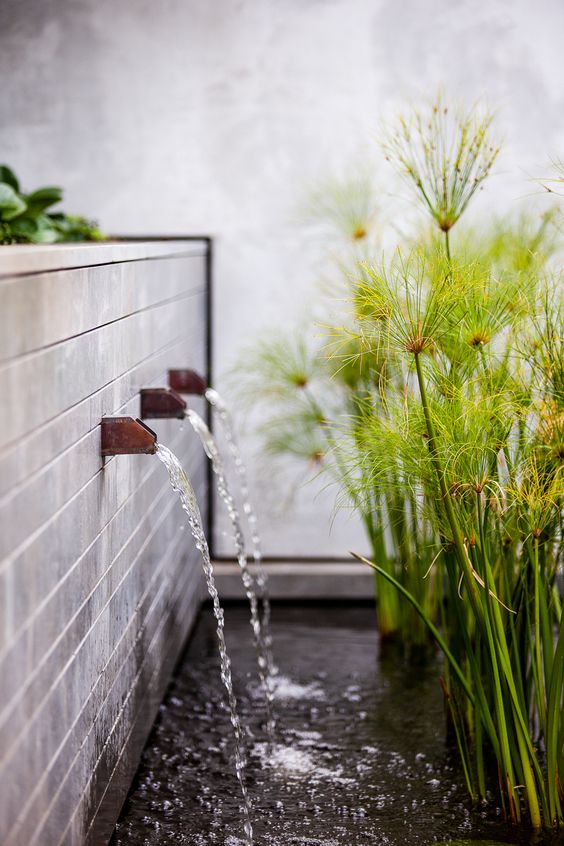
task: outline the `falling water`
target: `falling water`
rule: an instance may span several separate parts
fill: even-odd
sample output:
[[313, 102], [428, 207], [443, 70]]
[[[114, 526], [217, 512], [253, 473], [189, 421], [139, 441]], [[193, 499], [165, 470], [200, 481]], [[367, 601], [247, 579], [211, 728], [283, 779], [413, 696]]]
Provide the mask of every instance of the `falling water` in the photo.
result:
[[221, 663], [221, 678], [227, 692], [231, 722], [234, 730], [235, 762], [236, 775], [239, 782], [243, 801], [242, 809], [246, 846], [253, 846], [253, 832], [251, 820], [251, 804], [245, 781], [246, 757], [244, 750], [243, 733], [237, 709], [237, 703], [233, 689], [230, 659], [227, 652], [224, 634], [224, 613], [219, 601], [208, 546], [203, 529], [201, 516], [193, 489], [178, 459], [168, 448], [158, 444], [156, 454], [167, 468], [172, 487], [179, 495], [182, 506], [187, 515], [190, 528], [197, 547], [201, 553], [204, 572], [208, 590], [213, 606], [213, 610], [217, 625], [216, 629]]
[[249, 488], [246, 467], [241, 455], [234, 433], [232, 422], [228, 409], [219, 393], [213, 389], [208, 388], [205, 393], [205, 398], [216, 411], [223, 429], [224, 436], [233, 459], [236, 471], [238, 475], [243, 508], [251, 534], [252, 552], [256, 575], [256, 580], [262, 604], [262, 631], [269, 674], [271, 678], [278, 672], [273, 659], [271, 627], [271, 611], [268, 587], [267, 576], [262, 563], [261, 543], [256, 514], [252, 504]]
[[194, 410], [188, 409], [186, 416], [200, 439], [207, 455], [211, 461], [213, 470], [216, 476], [218, 493], [226, 506], [233, 529], [237, 558], [246, 595], [249, 602], [251, 617], [251, 624], [257, 656], [259, 675], [266, 701], [267, 717], [267, 731], [272, 737], [275, 725], [272, 688], [267, 657], [267, 649], [264, 639], [259, 612], [253, 577], [248, 566], [243, 533], [241, 528], [239, 514], [227, 483], [224, 466], [214, 438], [203, 419]]

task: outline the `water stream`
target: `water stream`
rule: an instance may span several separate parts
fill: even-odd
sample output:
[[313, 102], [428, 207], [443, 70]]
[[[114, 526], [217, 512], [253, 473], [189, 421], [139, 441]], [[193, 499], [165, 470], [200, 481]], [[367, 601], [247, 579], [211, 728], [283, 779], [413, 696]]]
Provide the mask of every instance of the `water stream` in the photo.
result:
[[250, 619], [257, 656], [258, 670], [266, 704], [267, 718], [266, 726], [269, 737], [273, 739], [275, 724], [273, 697], [273, 687], [271, 680], [270, 669], [273, 663], [269, 645], [265, 642], [253, 577], [248, 566], [244, 537], [241, 526], [239, 513], [228, 485], [224, 465], [214, 437], [204, 421], [196, 412], [190, 409], [186, 412], [186, 416], [201, 441], [205, 451], [212, 464], [213, 471], [217, 480], [217, 490], [227, 509], [233, 530], [237, 559], [240, 569], [243, 584], [250, 608]]
[[253, 846], [253, 830], [251, 820], [252, 809], [245, 778], [246, 760], [242, 727], [238, 713], [237, 703], [233, 688], [230, 658], [227, 651], [224, 633], [224, 613], [220, 604], [208, 547], [203, 528], [199, 509], [193, 489], [178, 459], [168, 448], [158, 444], [156, 453], [167, 469], [172, 487], [179, 495], [182, 506], [188, 517], [189, 526], [197, 548], [201, 553], [204, 573], [216, 623], [216, 633], [219, 646], [220, 666], [220, 675], [227, 694], [231, 724], [233, 728], [236, 777], [239, 783], [242, 799], [243, 826], [246, 846]]
[[208, 388], [205, 393], [205, 398], [217, 413], [229, 451], [230, 451], [238, 478], [243, 509], [249, 528], [251, 539], [253, 561], [256, 574], [256, 581], [262, 605], [262, 630], [268, 664], [268, 668], [271, 679], [276, 675], [277, 671], [273, 658], [273, 650], [271, 630], [271, 610], [266, 571], [262, 563], [262, 555], [261, 542], [256, 513], [252, 503], [248, 482], [247, 470], [236, 439], [230, 413], [221, 395], [214, 389]]

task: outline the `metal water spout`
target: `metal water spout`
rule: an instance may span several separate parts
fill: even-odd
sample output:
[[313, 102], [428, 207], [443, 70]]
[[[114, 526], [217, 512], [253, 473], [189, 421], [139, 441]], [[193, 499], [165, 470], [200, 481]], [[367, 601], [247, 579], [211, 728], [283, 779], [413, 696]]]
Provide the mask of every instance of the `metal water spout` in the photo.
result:
[[190, 369], [172, 369], [168, 371], [168, 379], [170, 387], [178, 393], [188, 394], [204, 396], [208, 386], [207, 381], [198, 373], [194, 370]]
[[185, 402], [182, 398], [176, 391], [169, 388], [149, 388], [141, 390], [141, 419], [172, 418], [184, 419], [187, 407]]
[[101, 419], [101, 456], [110, 456], [126, 454], [154, 454], [157, 450], [157, 437], [155, 432], [138, 419], [127, 416], [121, 417], [106, 417]]

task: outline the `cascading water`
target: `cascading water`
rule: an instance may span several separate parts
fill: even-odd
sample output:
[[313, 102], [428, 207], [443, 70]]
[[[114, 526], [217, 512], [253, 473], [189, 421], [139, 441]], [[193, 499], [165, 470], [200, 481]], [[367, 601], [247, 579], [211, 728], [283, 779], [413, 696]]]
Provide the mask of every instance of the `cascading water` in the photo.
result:
[[230, 658], [227, 652], [224, 634], [224, 613], [219, 601], [208, 546], [203, 529], [201, 516], [194, 492], [188, 478], [176, 456], [166, 447], [158, 443], [156, 453], [167, 469], [172, 487], [179, 495], [182, 506], [188, 517], [189, 526], [196, 545], [201, 553], [203, 566], [208, 592], [212, 601], [221, 663], [221, 678], [226, 690], [230, 712], [230, 718], [234, 733], [235, 759], [236, 776], [239, 782], [243, 801], [242, 810], [246, 846], [253, 846], [253, 832], [251, 818], [252, 808], [245, 781], [246, 759], [244, 748], [243, 733], [237, 709], [237, 703], [233, 689]]
[[248, 566], [245, 544], [238, 511], [228, 486], [224, 466], [215, 439], [204, 421], [197, 413], [190, 409], [186, 412], [186, 416], [201, 441], [205, 451], [212, 463], [212, 467], [217, 479], [217, 487], [220, 497], [226, 506], [233, 529], [237, 558], [246, 595], [249, 603], [251, 615], [251, 624], [257, 657], [259, 675], [266, 702], [268, 735], [272, 738], [275, 726], [273, 696], [268, 655], [270, 650], [265, 640], [259, 612], [253, 577]]
[[256, 580], [262, 605], [262, 631], [269, 674], [271, 678], [277, 674], [277, 669], [274, 663], [273, 654], [271, 628], [271, 610], [267, 577], [262, 562], [261, 542], [256, 514], [252, 504], [249, 488], [246, 467], [241, 455], [235, 436], [232, 421], [227, 407], [221, 395], [215, 389], [207, 388], [204, 396], [217, 413], [222, 427], [224, 436], [233, 460], [238, 477], [243, 509], [250, 530], [253, 560], [256, 573]]

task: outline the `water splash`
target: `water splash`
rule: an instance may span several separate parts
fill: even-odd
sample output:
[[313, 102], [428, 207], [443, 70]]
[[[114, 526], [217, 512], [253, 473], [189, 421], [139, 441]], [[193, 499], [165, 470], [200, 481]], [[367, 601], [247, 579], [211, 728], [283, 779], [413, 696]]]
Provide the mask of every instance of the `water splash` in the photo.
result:
[[273, 737], [275, 724], [272, 687], [267, 656], [268, 649], [264, 639], [253, 577], [248, 566], [245, 544], [238, 511], [228, 486], [224, 466], [215, 439], [203, 419], [194, 411], [190, 409], [185, 414], [201, 441], [205, 451], [212, 463], [213, 471], [217, 479], [217, 488], [220, 497], [226, 506], [233, 529], [237, 559], [240, 569], [243, 584], [250, 608], [252, 629], [257, 658], [259, 675], [265, 698], [267, 713], [267, 732]]
[[274, 683], [273, 690], [274, 698], [281, 701], [294, 700], [306, 700], [313, 699], [322, 700], [326, 697], [319, 684], [315, 681], [305, 685], [295, 682], [284, 674], [276, 678]]
[[[284, 780], [288, 779], [301, 780], [306, 779], [311, 786], [323, 781], [327, 781], [336, 786], [355, 785], [355, 778], [343, 777], [344, 767], [339, 765], [333, 768], [322, 765], [319, 755], [315, 755], [315, 748], [300, 748], [305, 744], [299, 741], [297, 745], [291, 743], [287, 745], [279, 744], [270, 745], [258, 743], [252, 748], [250, 754], [260, 760], [263, 769], [269, 768], [279, 777]], [[309, 741], [304, 745], [310, 746]]]
[[208, 591], [212, 602], [219, 648], [221, 668], [221, 678], [227, 693], [231, 722], [234, 734], [236, 776], [239, 782], [243, 801], [242, 809], [246, 846], [253, 846], [253, 832], [251, 820], [252, 808], [246, 785], [245, 775], [246, 765], [242, 727], [238, 714], [237, 703], [233, 688], [230, 659], [226, 647], [224, 632], [224, 613], [220, 604], [208, 547], [204, 532], [200, 513], [194, 491], [185, 472], [175, 455], [167, 448], [158, 443], [156, 454], [167, 469], [171, 485], [178, 494], [183, 508], [187, 515], [190, 529], [196, 545], [202, 556], [202, 563]]
[[278, 671], [274, 663], [271, 630], [271, 609], [267, 575], [262, 563], [262, 555], [261, 542], [256, 513], [253, 507], [248, 482], [247, 470], [235, 437], [233, 424], [227, 406], [218, 392], [208, 387], [205, 393], [205, 398], [217, 413], [238, 477], [243, 509], [250, 530], [253, 560], [256, 572], [256, 580], [262, 605], [262, 629], [268, 664], [269, 676], [273, 677]]

